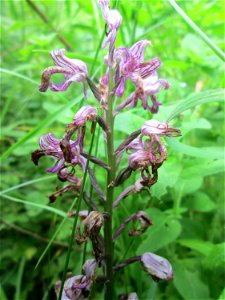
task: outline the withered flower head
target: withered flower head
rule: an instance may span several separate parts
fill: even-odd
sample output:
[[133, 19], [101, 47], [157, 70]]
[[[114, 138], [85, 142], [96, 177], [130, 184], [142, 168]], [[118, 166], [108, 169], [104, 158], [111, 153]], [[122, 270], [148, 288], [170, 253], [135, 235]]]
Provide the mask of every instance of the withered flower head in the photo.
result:
[[[103, 217], [101, 213], [97, 211], [91, 211], [86, 217], [84, 216], [82, 221], [80, 225], [78, 227], [77, 225], [76, 238], [76, 242], [79, 244], [81, 244], [87, 240], [89, 236], [92, 240], [92, 237], [96, 237], [99, 233], [103, 224]], [[83, 233], [81, 233], [81, 225], [84, 229], [83, 230]]]
[[163, 280], [172, 280], [173, 278], [173, 272], [172, 267], [168, 260], [164, 258], [153, 253], [147, 252], [149, 253], [144, 253], [141, 257], [141, 261], [145, 270], [149, 274], [155, 279], [158, 280], [162, 279]]
[[[153, 224], [151, 220], [147, 214], [143, 211], [140, 211], [134, 215], [133, 222], [133, 229], [128, 232], [129, 235], [132, 236], [137, 236], [145, 232], [148, 228], [150, 226]], [[135, 221], [139, 221], [139, 223], [140, 227], [138, 228]]]

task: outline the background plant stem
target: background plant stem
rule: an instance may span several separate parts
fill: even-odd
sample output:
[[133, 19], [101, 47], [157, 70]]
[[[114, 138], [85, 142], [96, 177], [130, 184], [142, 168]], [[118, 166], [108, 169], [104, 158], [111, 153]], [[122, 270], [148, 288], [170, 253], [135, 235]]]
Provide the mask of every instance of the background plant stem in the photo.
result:
[[110, 300], [113, 296], [113, 272], [112, 268], [113, 258], [113, 253], [112, 230], [112, 210], [113, 196], [114, 190], [112, 186], [110, 185], [114, 179], [116, 170], [114, 151], [114, 126], [113, 109], [113, 105], [114, 95], [110, 94], [113, 88], [113, 83], [114, 71], [111, 67], [109, 74], [109, 78], [108, 101], [108, 108], [106, 112], [106, 119], [109, 130], [107, 134], [107, 146], [108, 164], [110, 168], [108, 172], [107, 179], [107, 193], [106, 202], [104, 206], [104, 210], [109, 214], [109, 218], [105, 218], [104, 229], [104, 238], [105, 252], [106, 274], [105, 299]]

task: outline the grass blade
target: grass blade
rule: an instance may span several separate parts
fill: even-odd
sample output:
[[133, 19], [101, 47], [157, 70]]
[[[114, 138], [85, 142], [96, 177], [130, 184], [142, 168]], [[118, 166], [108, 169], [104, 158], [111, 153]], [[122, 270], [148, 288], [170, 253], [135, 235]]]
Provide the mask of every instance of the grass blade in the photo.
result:
[[203, 91], [205, 92], [191, 94], [189, 97], [179, 102], [177, 106], [167, 119], [167, 122], [171, 121], [173, 119], [181, 113], [191, 108], [201, 104], [212, 102], [223, 102], [224, 100], [224, 89], [214, 89], [216, 90]]
[[6, 158], [16, 149], [27, 141], [31, 138], [37, 133], [44, 128], [48, 126], [54, 121], [63, 113], [81, 101], [82, 97], [76, 97], [75, 99], [67, 104], [63, 107], [59, 109], [55, 112], [49, 115], [36, 126], [30, 131], [25, 135], [17, 142], [6, 150], [0, 158], [0, 161]]
[[171, 5], [177, 12], [186, 22], [200, 37], [215, 53], [221, 60], [225, 61], [225, 55], [223, 51], [204, 33], [188, 16], [174, 0], [168, 0]]
[[5, 194], [0, 193], [1, 196], [6, 199], [15, 202], [20, 203], [25, 205], [29, 205], [35, 207], [49, 211], [53, 213], [62, 217], [64, 217], [68, 215], [64, 212], [52, 207], [45, 205], [32, 202], [19, 199], [8, 195], [3, 195]]
[[2, 194], [7, 193], [13, 190], [18, 189], [25, 186], [33, 184], [39, 182], [52, 179], [52, 178], [56, 178], [56, 176], [52, 175], [48, 176], [47, 176], [39, 178], [33, 180], [27, 181], [18, 185], [16, 185], [7, 189], [4, 190], [0, 193]]
[[20, 78], [25, 80], [36, 85], [37, 86], [40, 84], [36, 81], [35, 81], [24, 75], [22, 75], [16, 72], [12, 71], [2, 68], [0, 68], [0, 72], [4, 73]]
[[[52, 236], [49, 242], [39, 258], [37, 263], [36, 264], [34, 269], [37, 269], [39, 265], [43, 259], [53, 242], [56, 238], [58, 234], [62, 228], [66, 220], [68, 220], [68, 218], [67, 214], [65, 214], [64, 219], [63, 219], [55, 232]], [[74, 200], [68, 211], [68, 212], [72, 210], [75, 204], [76, 200], [75, 198]], [[70, 220], [72, 220], [71, 218]]]
[[25, 256], [23, 256], [20, 262], [19, 267], [16, 283], [16, 287], [15, 298], [13, 299], [17, 300], [21, 300], [21, 294], [20, 296], [21, 288], [22, 278], [24, 270], [25, 264], [26, 261]]

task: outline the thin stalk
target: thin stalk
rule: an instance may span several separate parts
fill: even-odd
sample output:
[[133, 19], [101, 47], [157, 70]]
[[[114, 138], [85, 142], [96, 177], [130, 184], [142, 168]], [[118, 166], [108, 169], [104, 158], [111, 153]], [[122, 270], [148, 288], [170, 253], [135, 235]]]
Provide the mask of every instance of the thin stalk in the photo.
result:
[[86, 180], [88, 172], [88, 169], [90, 158], [91, 153], [94, 141], [95, 131], [96, 127], [96, 123], [94, 123], [94, 128], [93, 132], [90, 146], [89, 150], [89, 154], [86, 165], [83, 179], [80, 194], [78, 200], [77, 207], [74, 219], [72, 230], [70, 238], [68, 251], [64, 268], [63, 276], [59, 293], [58, 300], [61, 300], [62, 298], [63, 289], [66, 278], [67, 271], [69, 263], [72, 247], [74, 241], [74, 237], [78, 219], [78, 215], [80, 210], [82, 197], [83, 197], [83, 193]]
[[108, 100], [108, 108], [106, 112], [106, 119], [107, 125], [109, 129], [107, 133], [107, 148], [108, 164], [110, 168], [107, 175], [107, 190], [106, 201], [104, 207], [104, 211], [107, 212], [109, 217], [105, 218], [104, 229], [104, 234], [105, 256], [106, 272], [105, 277], [106, 275], [105, 294], [105, 299], [110, 300], [113, 296], [113, 272], [112, 268], [113, 258], [113, 252], [112, 229], [112, 209], [114, 189], [111, 185], [112, 181], [115, 179], [116, 167], [114, 151], [114, 124], [113, 109], [113, 105], [114, 95], [111, 93], [114, 86], [113, 80], [114, 76], [114, 70], [111, 68], [109, 72], [109, 77]]

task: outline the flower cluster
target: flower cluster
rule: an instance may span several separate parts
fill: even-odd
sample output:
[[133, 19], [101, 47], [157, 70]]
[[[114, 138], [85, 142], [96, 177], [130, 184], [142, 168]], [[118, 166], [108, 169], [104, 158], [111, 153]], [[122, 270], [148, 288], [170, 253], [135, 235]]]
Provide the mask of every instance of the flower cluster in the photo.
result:
[[[98, 103], [97, 108], [87, 105], [80, 108], [66, 127], [64, 135], [59, 139], [55, 138], [53, 133], [49, 133], [40, 138], [39, 143], [40, 148], [32, 153], [32, 160], [37, 166], [41, 157], [46, 156], [53, 158], [53, 166], [47, 169], [47, 172], [55, 173], [63, 184], [68, 184], [52, 193], [49, 197], [51, 203], [64, 193], [72, 191], [77, 198], [80, 193], [88, 206], [88, 210], [75, 212], [75, 215], [80, 217], [80, 222], [75, 231], [75, 241], [79, 245], [90, 240], [92, 244], [94, 259], [88, 259], [83, 266], [83, 274], [70, 277], [64, 282], [57, 282], [55, 288], [56, 294], [66, 300], [79, 300], [87, 298], [93, 285], [97, 279], [97, 268], [103, 267], [104, 280], [107, 287], [111, 284], [109, 274], [118, 271], [131, 263], [139, 261], [147, 273], [155, 280], [171, 280], [173, 276], [172, 268], [168, 260], [150, 252], [129, 259], [117, 265], [112, 267], [113, 259], [113, 253], [108, 253], [108, 242], [113, 248], [118, 238], [126, 228], [128, 224], [132, 223], [132, 229], [128, 230], [128, 235], [134, 237], [145, 233], [150, 226], [154, 226], [150, 216], [143, 211], [139, 211], [127, 217], [117, 229], [112, 236], [107, 236], [106, 227], [112, 225], [112, 209], [116, 209], [122, 201], [130, 195], [152, 187], [158, 181], [158, 170], [163, 164], [167, 157], [166, 147], [161, 138], [166, 137], [177, 137], [181, 134], [179, 129], [174, 128], [165, 122], [152, 119], [145, 122], [142, 127], [133, 132], [120, 144], [116, 150], [112, 149], [113, 141], [113, 121], [123, 108], [129, 109], [137, 106], [139, 99], [144, 110], [150, 111], [152, 114], [157, 113], [160, 105], [156, 98], [161, 89], [168, 89], [170, 85], [166, 79], [159, 78], [157, 73], [162, 64], [157, 56], [145, 62], [145, 48], [153, 45], [147, 40], [139, 41], [129, 48], [121, 47], [115, 48], [117, 34], [122, 22], [122, 17], [118, 11], [110, 8], [109, 0], [98, 0], [106, 26], [106, 35], [102, 48], [109, 46], [108, 53], [104, 61], [107, 67], [106, 72], [99, 80], [99, 85], [95, 84], [88, 75], [88, 68], [84, 62], [76, 59], [71, 59], [65, 56], [66, 51], [62, 49], [52, 51], [51, 55], [54, 65], [45, 69], [42, 76], [39, 92], [46, 92], [48, 88], [55, 92], [65, 91], [73, 83], [83, 83], [84, 97], [88, 98], [87, 87], [88, 85]], [[109, 161], [105, 162], [85, 151], [88, 129], [92, 135], [96, 124], [100, 126], [106, 144], [111, 145], [107, 148]], [[105, 170], [108, 174], [107, 178], [106, 192], [100, 187], [93, 168], [89, 165], [89, 161]], [[113, 190], [127, 180], [134, 172], [139, 175], [139, 179], [130, 186], [126, 187], [117, 198], [113, 199]], [[96, 194], [94, 201], [82, 184], [86, 171]], [[51, 77], [57, 73], [63, 74], [63, 81], [59, 84], [54, 83]], [[127, 80], [132, 82], [134, 89], [130, 94], [125, 97]], [[126, 167], [120, 170], [120, 163], [124, 154], [128, 154]], [[138, 299], [136, 292], [128, 295], [124, 295], [124, 299]], [[115, 97], [119, 98], [117, 106], [111, 104]], [[102, 235], [103, 226], [105, 230], [104, 239]], [[104, 205], [104, 210], [98, 207]], [[69, 216], [74, 217], [73, 211]], [[114, 231], [111, 226], [109, 232]], [[108, 263], [110, 256], [112, 261]]]

